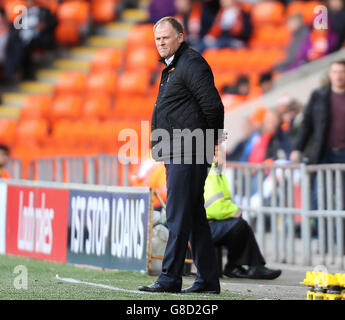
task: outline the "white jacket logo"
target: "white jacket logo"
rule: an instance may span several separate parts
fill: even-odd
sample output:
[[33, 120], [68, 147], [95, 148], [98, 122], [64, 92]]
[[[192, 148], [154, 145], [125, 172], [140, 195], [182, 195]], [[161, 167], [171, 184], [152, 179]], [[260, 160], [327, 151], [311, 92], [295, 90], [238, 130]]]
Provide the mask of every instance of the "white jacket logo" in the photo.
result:
[[45, 201], [46, 197], [45, 193], [41, 193], [41, 203], [40, 207], [34, 208], [34, 192], [29, 192], [29, 202], [27, 207], [23, 203], [24, 192], [21, 190], [19, 197], [19, 210], [18, 233], [18, 240], [17, 245], [19, 250], [41, 253], [46, 254], [50, 254], [52, 250], [53, 238], [52, 221], [54, 217], [54, 209], [49, 208], [45, 208]]

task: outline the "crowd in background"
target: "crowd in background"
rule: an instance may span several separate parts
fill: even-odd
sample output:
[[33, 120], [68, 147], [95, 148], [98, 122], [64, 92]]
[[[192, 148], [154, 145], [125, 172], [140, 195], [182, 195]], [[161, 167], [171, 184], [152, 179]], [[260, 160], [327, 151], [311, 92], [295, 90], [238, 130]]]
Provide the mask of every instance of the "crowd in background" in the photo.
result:
[[[248, 46], [248, 42], [253, 33], [253, 26], [249, 10], [245, 10], [243, 4], [247, 3], [254, 4], [261, 1], [219, 0], [151, 0], [147, 10], [149, 18], [147, 22], [154, 23], [163, 16], [170, 15], [177, 17], [184, 24], [187, 42], [201, 52], [210, 48], [229, 48], [236, 49]], [[254, 113], [252, 117], [244, 119], [243, 130], [244, 139], [233, 149], [227, 158], [233, 161], [247, 161], [255, 163], [277, 159], [289, 159], [297, 129], [301, 122], [302, 112], [302, 105], [291, 97], [286, 96], [277, 102], [277, 108], [270, 110], [260, 106]], [[58, 45], [54, 36], [54, 31], [58, 23], [56, 16], [36, 0], [27, 0], [28, 15], [27, 20], [27, 28], [16, 28], [9, 20], [0, 0], [0, 79], [5, 83], [11, 79], [17, 70], [21, 70], [23, 79], [30, 79], [34, 77], [32, 65], [32, 55], [38, 50], [55, 50]], [[312, 46], [311, 41], [313, 26], [307, 25], [299, 13], [286, 17], [286, 25], [292, 36], [286, 52], [286, 58], [272, 69], [260, 75], [259, 84], [262, 94], [270, 91], [273, 86], [272, 75], [276, 72], [283, 72], [297, 67], [304, 63], [320, 57], [320, 53]], [[336, 51], [344, 45], [345, 33], [345, 0], [324, 0], [328, 13], [327, 50], [322, 51], [326, 54]], [[249, 96], [250, 88], [250, 79], [248, 75], [239, 75], [235, 84], [225, 85], [221, 90], [221, 94], [235, 95], [244, 97]], [[139, 0], [119, 1], [118, 11], [139, 6]], [[292, 1], [279, 1], [287, 7]]]

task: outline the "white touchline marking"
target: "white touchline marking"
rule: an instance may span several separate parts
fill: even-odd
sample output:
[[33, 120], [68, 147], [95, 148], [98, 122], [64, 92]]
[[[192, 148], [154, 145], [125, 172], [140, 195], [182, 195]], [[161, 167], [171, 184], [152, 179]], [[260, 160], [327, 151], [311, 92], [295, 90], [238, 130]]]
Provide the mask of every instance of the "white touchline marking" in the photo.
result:
[[[128, 293], [145, 294], [162, 294], [160, 293], [150, 293], [137, 290], [132, 290], [120, 288], [108, 285], [96, 283], [89, 282], [71, 278], [63, 278], [56, 274], [56, 279], [66, 282], [71, 283], [77, 284], [81, 284], [93, 286], [116, 291], [120, 291]], [[169, 293], [170, 294], [176, 296], [182, 296], [181, 294]], [[200, 296], [203, 297], [208, 297], [206, 296]]]

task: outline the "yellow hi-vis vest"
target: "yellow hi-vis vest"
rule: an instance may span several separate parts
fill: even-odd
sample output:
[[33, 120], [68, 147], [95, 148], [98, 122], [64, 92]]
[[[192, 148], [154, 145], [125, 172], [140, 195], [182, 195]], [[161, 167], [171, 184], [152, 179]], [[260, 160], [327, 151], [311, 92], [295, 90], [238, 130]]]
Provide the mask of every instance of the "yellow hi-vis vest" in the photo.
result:
[[217, 167], [213, 163], [205, 182], [204, 193], [205, 207], [206, 211], [207, 219], [224, 220], [235, 216], [238, 208], [231, 200], [231, 193], [228, 184], [227, 180], [224, 174], [217, 172]]

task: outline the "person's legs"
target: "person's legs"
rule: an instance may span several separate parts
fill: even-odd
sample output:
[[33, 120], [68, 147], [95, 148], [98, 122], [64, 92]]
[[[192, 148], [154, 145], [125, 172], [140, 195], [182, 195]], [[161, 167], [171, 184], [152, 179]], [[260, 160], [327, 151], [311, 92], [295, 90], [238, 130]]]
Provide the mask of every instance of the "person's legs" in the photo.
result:
[[190, 194], [191, 188], [191, 165], [166, 164], [167, 188], [167, 197], [166, 208], [167, 224], [169, 231], [169, 236], [162, 264], [162, 271], [157, 281], [165, 287], [175, 287], [181, 289], [182, 285], [182, 273], [186, 251], [191, 229], [191, 224], [192, 222]]
[[193, 259], [198, 271], [197, 274], [197, 278], [195, 282], [202, 287], [210, 291], [220, 291], [217, 262], [209, 224], [208, 223], [204, 206], [204, 185], [207, 175], [207, 165], [193, 165], [192, 175], [193, 187], [191, 192], [192, 222], [192, 230], [190, 239], [191, 243]]

